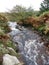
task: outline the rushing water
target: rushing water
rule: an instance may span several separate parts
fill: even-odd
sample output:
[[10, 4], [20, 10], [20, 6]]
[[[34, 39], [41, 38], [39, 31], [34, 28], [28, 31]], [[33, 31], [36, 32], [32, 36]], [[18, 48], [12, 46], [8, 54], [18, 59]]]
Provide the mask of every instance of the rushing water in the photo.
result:
[[[49, 65], [49, 53], [47, 52], [46, 47], [42, 44], [44, 44], [44, 42], [40, 42], [40, 36], [38, 34], [34, 33], [35, 32], [31, 30], [23, 27], [20, 27], [20, 26], [15, 23], [17, 22], [12, 23], [14, 22], [9, 22], [9, 25], [12, 31], [9, 33], [11, 36], [13, 41], [18, 43], [19, 48], [20, 52], [22, 55], [25, 61], [26, 65]], [[20, 31], [20, 29], [21, 29], [21, 30]]]

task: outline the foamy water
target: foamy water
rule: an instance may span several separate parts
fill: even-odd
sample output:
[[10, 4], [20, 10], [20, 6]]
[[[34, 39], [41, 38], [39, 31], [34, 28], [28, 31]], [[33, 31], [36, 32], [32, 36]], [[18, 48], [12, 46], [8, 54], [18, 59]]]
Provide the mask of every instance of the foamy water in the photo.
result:
[[[25, 41], [24, 51], [25, 50], [25, 56], [26, 56], [26, 58], [27, 58], [33, 62], [34, 62], [34, 65], [47, 65], [49, 63], [49, 59], [48, 58], [49, 56], [46, 56], [46, 48], [44, 47], [43, 42], [41, 43], [36, 42], [36, 40], [28, 40], [28, 41]], [[46, 58], [47, 58], [47, 59]], [[27, 60], [27, 59], [26, 60]], [[27, 62], [28, 62], [28, 61]]]
[[[26, 65], [49, 65], [49, 54], [47, 52], [46, 48], [43, 44], [45, 43], [43, 42], [40, 43], [40, 36], [33, 32], [33, 31], [23, 28], [22, 27], [22, 31], [19, 30], [18, 28], [17, 31], [15, 29], [16, 32], [15, 33], [13, 29], [12, 32], [13, 32], [12, 35], [15, 35], [13, 37], [13, 41], [18, 43], [19, 48], [20, 52], [22, 55], [26, 63]], [[14, 28], [16, 29], [17, 28], [13, 27]], [[21, 31], [19, 32], [18, 31], [18, 30]], [[11, 33], [9, 34], [11, 35]], [[12, 21], [12, 23], [13, 23], [13, 22]]]

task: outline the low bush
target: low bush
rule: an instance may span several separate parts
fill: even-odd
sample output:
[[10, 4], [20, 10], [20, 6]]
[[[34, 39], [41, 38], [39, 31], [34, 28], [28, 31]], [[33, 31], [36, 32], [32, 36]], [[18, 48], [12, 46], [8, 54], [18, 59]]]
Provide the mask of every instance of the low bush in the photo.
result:
[[43, 33], [46, 34], [49, 32], [49, 11], [47, 12], [45, 12], [38, 17], [34, 16], [35, 17], [29, 17], [25, 19], [21, 19], [18, 23], [18, 24], [27, 26], [31, 26], [38, 30], [38, 31]]
[[5, 18], [7, 17], [3, 17], [5, 16], [0, 15], [0, 28], [3, 28], [1, 29], [5, 31], [3, 32], [9, 32], [10, 31], [10, 27], [9, 29], [8, 24], [7, 22], [9, 21]]

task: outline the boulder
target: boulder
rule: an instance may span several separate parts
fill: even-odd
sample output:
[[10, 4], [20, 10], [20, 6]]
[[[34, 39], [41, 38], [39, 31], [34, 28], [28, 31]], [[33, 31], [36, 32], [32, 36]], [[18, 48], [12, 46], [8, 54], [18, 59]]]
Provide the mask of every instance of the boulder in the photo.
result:
[[18, 59], [17, 58], [17, 57], [9, 55], [10, 54], [5, 54], [3, 57], [3, 65], [21, 65]]

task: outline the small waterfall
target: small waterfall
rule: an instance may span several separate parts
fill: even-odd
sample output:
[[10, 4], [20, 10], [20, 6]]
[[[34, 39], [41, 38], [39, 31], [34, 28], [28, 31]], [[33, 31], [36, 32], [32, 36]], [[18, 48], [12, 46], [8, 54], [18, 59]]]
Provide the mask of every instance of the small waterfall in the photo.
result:
[[12, 30], [9, 34], [12, 36], [17, 35], [15, 34], [20, 33], [19, 29], [16, 29], [16, 27], [18, 27], [17, 23], [15, 22], [10, 22], [9, 20], [8, 24], [11, 30]]
[[15, 29], [17, 24], [15, 23], [17, 22], [12, 22], [8, 21], [9, 26], [12, 30]]
[[19, 48], [20, 52], [22, 55], [26, 63], [26, 65], [49, 65], [49, 56], [47, 52], [45, 51], [47, 51], [44, 45], [43, 46], [44, 42], [40, 42], [40, 36], [32, 31], [33, 30], [29, 30], [26, 28], [22, 27], [22, 30], [20, 30], [17, 28], [15, 27], [18, 25], [14, 22], [10, 22], [10, 25], [9, 25], [12, 30], [9, 34], [12, 35], [10, 36], [14, 38], [12, 39], [13, 41], [18, 43]]

